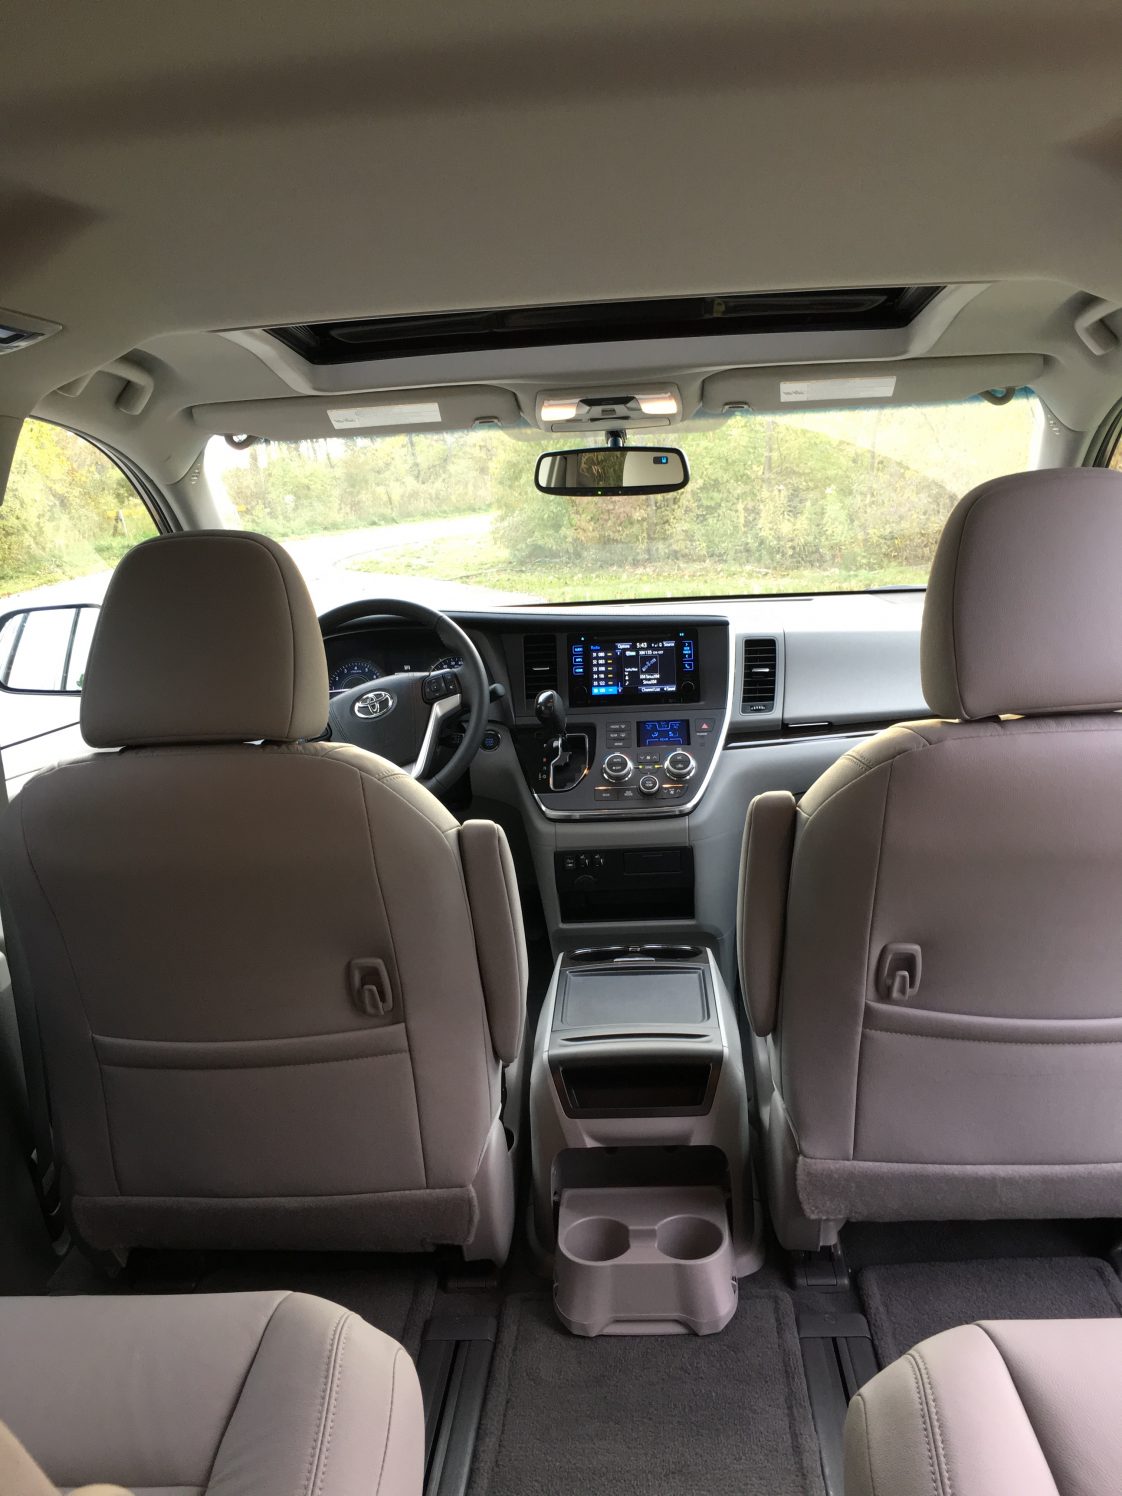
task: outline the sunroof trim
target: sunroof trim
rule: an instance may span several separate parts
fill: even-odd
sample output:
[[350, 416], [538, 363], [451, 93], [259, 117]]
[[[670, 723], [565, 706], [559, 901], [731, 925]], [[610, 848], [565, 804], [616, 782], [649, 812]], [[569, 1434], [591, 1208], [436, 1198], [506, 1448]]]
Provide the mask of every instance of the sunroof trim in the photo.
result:
[[337, 365], [400, 358], [565, 345], [772, 333], [898, 330], [910, 326], [945, 286], [890, 286], [644, 299], [437, 313], [344, 320], [268, 328], [264, 331], [312, 365]]

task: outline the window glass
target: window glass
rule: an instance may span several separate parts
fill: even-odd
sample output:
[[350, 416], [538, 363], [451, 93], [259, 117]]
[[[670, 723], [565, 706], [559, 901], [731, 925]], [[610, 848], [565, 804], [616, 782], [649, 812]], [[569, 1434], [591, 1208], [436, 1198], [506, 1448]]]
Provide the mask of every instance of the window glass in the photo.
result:
[[15, 793], [29, 775], [43, 766], [85, 751], [78, 729], [78, 697], [18, 693], [51, 690], [80, 691], [99, 605], [115, 565], [132, 546], [156, 533], [156, 524], [134, 488], [115, 463], [82, 437], [44, 422], [29, 420], [22, 427], [0, 513], [0, 615], [18, 614], [0, 629], [0, 677], [11, 689], [0, 693], [0, 739], [9, 794]]
[[1038, 401], [1027, 393], [1000, 407], [979, 399], [944, 405], [742, 414], [706, 425], [634, 434], [632, 441], [681, 446], [689, 460], [691, 483], [679, 493], [622, 498], [548, 497], [534, 487], [535, 461], [542, 450], [599, 444], [594, 436], [567, 439], [528, 431], [423, 432], [259, 445], [236, 453], [219, 437], [208, 446], [207, 468], [213, 486], [223, 483], [243, 525], [282, 540], [301, 567], [320, 610], [357, 597], [401, 596], [446, 609], [526, 602], [571, 602], [843, 591], [924, 584], [945, 518], [962, 494], [985, 479], [1032, 466]]

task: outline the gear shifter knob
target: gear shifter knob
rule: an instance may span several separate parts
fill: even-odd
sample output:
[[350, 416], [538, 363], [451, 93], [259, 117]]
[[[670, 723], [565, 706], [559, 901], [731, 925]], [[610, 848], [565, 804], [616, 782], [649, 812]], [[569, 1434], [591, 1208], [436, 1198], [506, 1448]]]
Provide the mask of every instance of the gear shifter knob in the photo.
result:
[[557, 737], [565, 736], [567, 719], [565, 705], [559, 693], [554, 690], [544, 690], [535, 699], [535, 715], [547, 732]]

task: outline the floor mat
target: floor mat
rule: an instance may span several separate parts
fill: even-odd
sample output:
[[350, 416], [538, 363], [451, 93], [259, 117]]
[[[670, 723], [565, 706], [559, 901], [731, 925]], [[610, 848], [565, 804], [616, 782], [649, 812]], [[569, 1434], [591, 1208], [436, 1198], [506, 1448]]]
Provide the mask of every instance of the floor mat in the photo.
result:
[[1094, 1258], [1066, 1257], [1027, 1258], [893, 1265], [868, 1267], [858, 1274], [858, 1286], [882, 1366], [898, 1357], [920, 1341], [943, 1330], [980, 1319], [1067, 1318], [1096, 1318], [1122, 1315], [1122, 1284], [1106, 1262]]
[[550, 1299], [539, 1295], [515, 1296], [504, 1307], [470, 1488], [471, 1496], [668, 1496], [820, 1496], [823, 1486], [792, 1307], [786, 1295], [743, 1291], [735, 1318], [716, 1336], [578, 1338], [567, 1333], [555, 1318]]

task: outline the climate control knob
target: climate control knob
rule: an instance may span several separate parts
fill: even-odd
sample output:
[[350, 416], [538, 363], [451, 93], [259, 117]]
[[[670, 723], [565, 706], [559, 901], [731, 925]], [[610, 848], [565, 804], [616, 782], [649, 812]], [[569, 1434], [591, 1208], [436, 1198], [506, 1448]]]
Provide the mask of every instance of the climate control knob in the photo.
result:
[[665, 762], [665, 769], [668, 775], [675, 781], [682, 782], [691, 778], [696, 771], [696, 762], [691, 754], [683, 750], [677, 750], [669, 754]]
[[608, 754], [603, 761], [602, 771], [605, 778], [614, 783], [623, 783], [631, 777], [634, 766], [631, 760], [626, 754], [617, 751]]
[[654, 774], [646, 773], [638, 780], [638, 787], [641, 793], [648, 796], [656, 794], [660, 788], [660, 782]]

